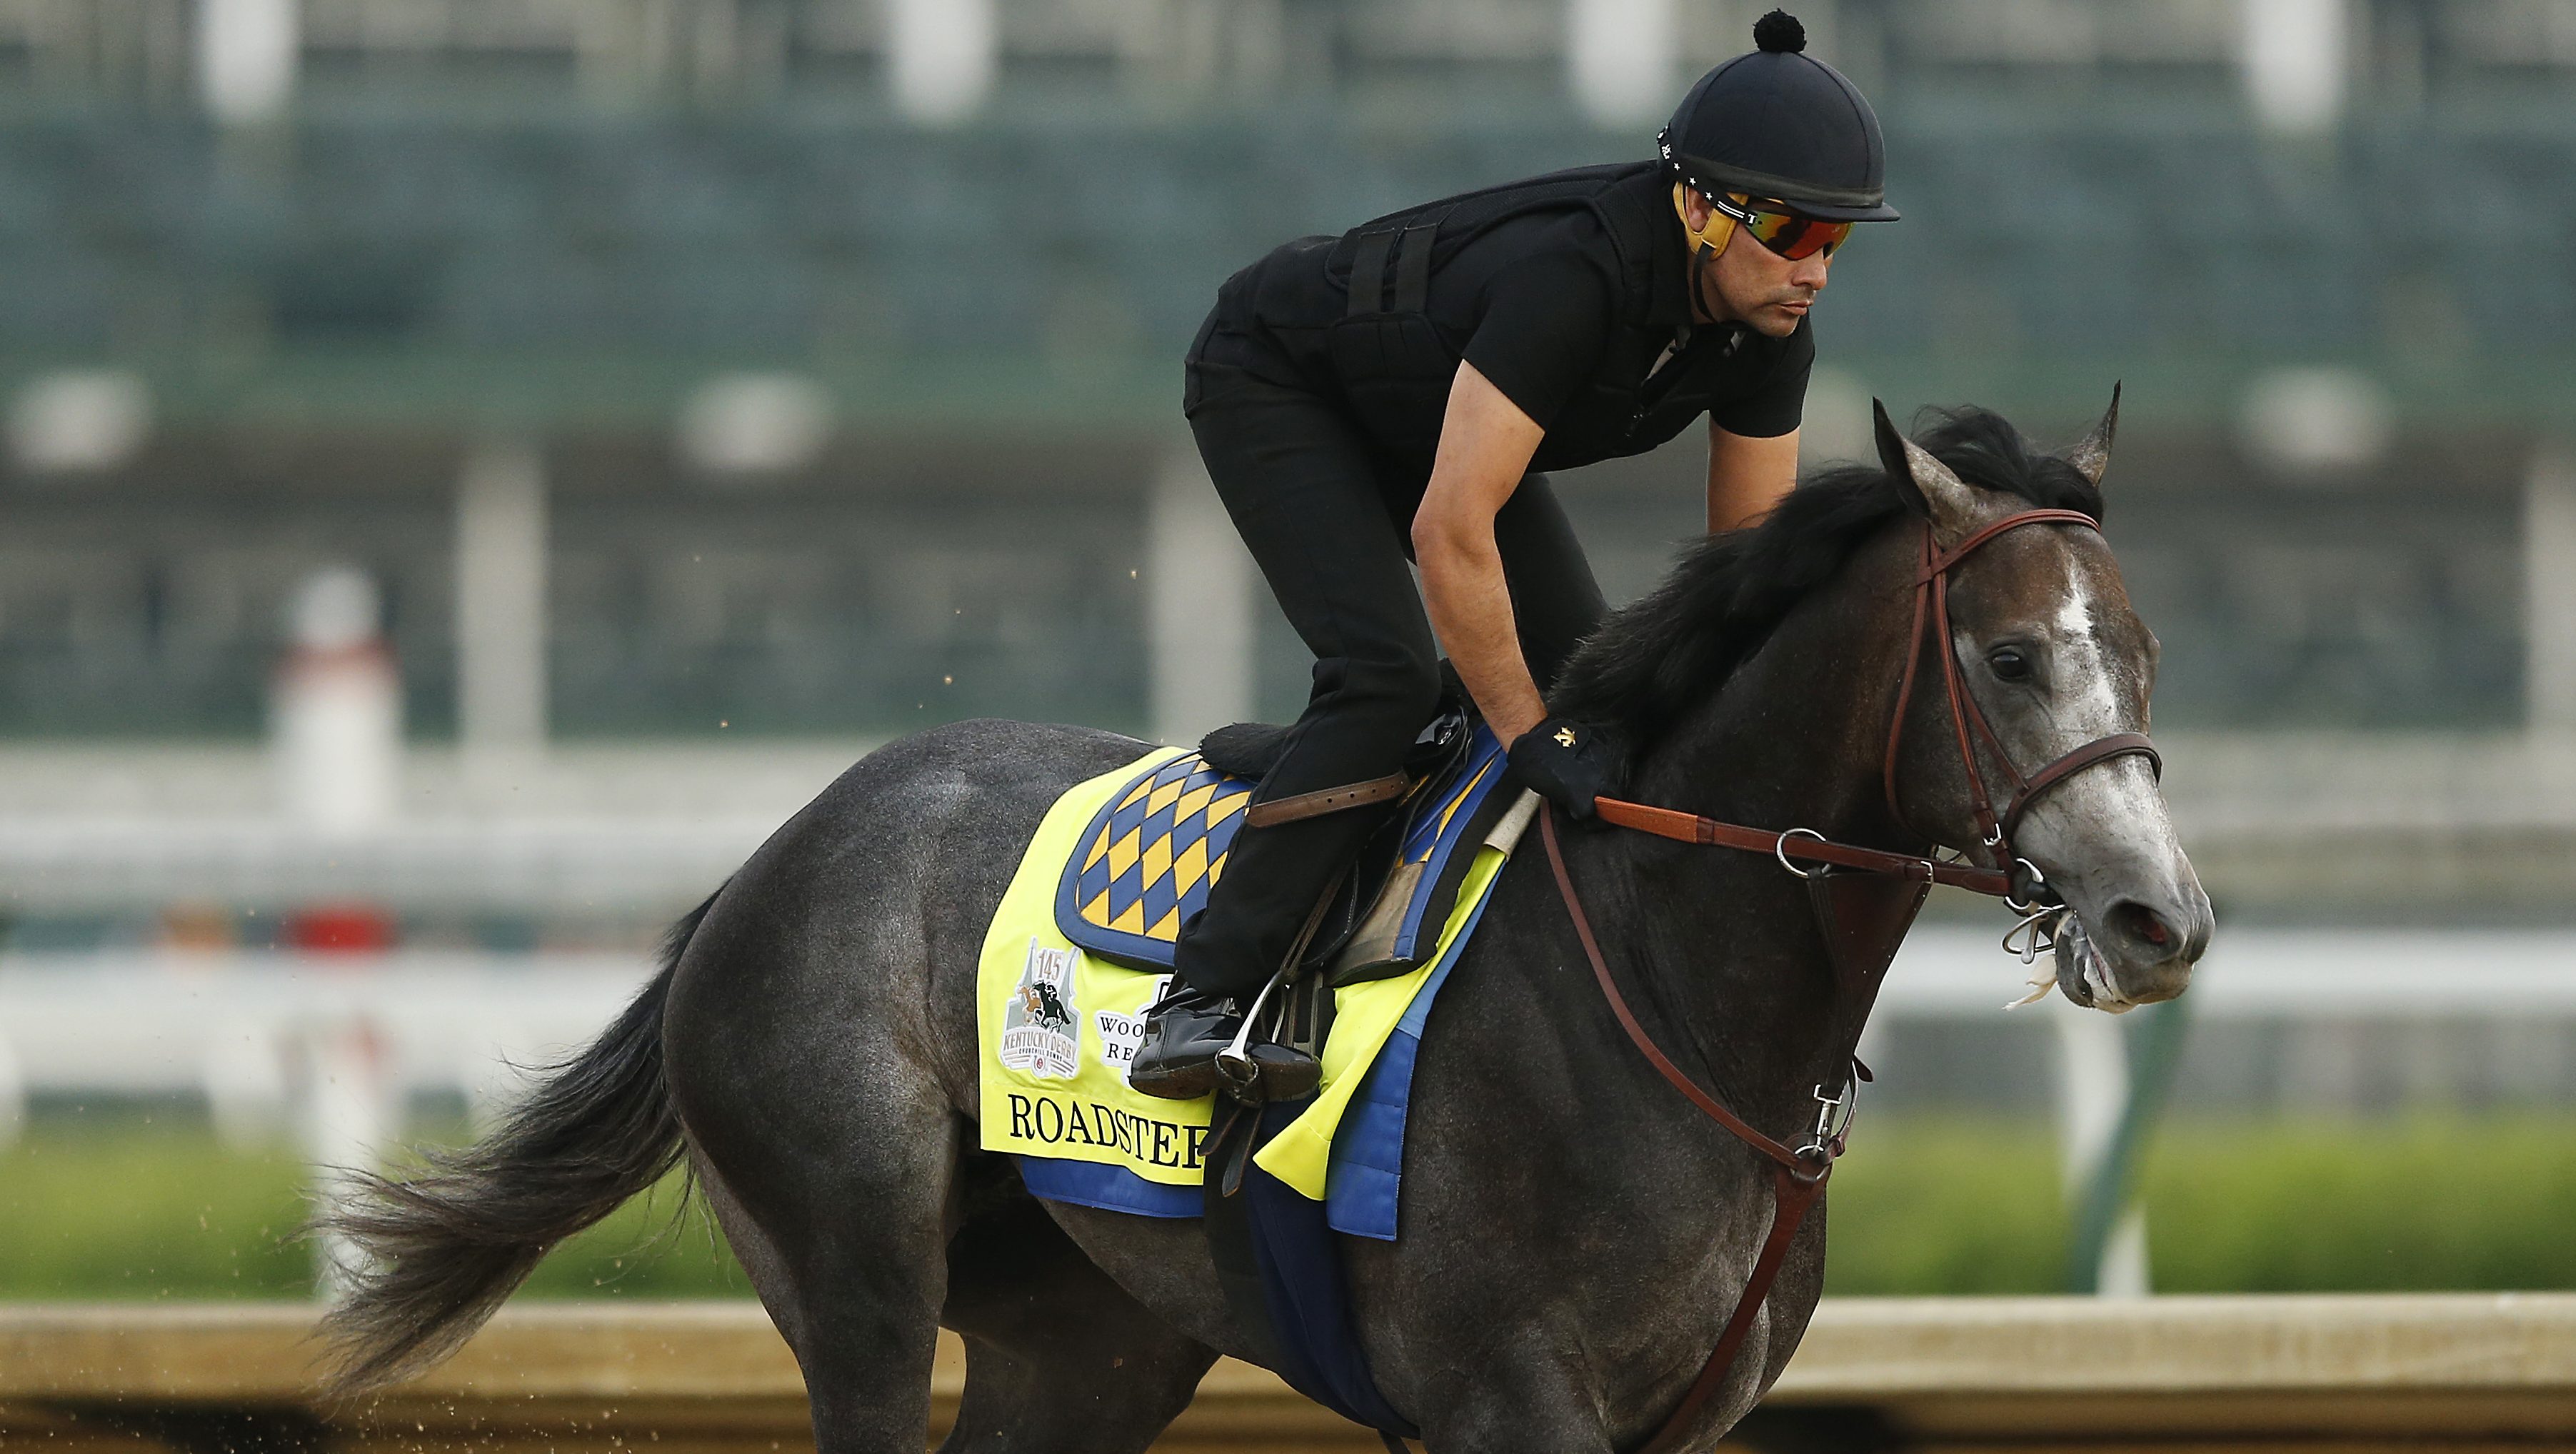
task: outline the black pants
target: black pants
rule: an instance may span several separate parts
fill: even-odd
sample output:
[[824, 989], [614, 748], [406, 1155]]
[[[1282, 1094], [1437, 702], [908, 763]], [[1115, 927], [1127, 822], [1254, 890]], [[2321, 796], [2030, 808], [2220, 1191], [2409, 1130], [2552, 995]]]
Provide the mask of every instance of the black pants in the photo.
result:
[[[1439, 652], [1409, 568], [1411, 518], [1423, 481], [1397, 478], [1333, 401], [1210, 358], [1206, 334], [1190, 359], [1189, 415], [1196, 442], [1220, 497], [1293, 627], [1316, 658], [1309, 704], [1294, 726], [1285, 755], [1255, 796], [1262, 801], [1373, 779], [1394, 772], [1437, 705]], [[1388, 810], [1352, 809], [1285, 824], [1239, 829], [1203, 912], [1181, 929], [1175, 972], [1196, 988], [1240, 997], [1253, 993], [1280, 967], [1329, 879]], [[1585, 557], [1544, 475], [1524, 478], [1494, 522], [1523, 653], [1543, 693], [1567, 656], [1607, 609]]]

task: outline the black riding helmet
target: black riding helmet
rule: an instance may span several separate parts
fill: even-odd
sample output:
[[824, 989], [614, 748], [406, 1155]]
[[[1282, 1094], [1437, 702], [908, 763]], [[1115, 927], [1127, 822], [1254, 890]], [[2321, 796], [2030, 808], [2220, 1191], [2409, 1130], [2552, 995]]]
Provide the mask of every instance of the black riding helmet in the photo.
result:
[[1892, 221], [1900, 214], [1884, 202], [1884, 142], [1875, 113], [1856, 86], [1832, 67], [1803, 53], [1806, 41], [1803, 25], [1782, 10], [1772, 10], [1754, 24], [1756, 49], [1713, 68], [1686, 94], [1658, 141], [1659, 152], [1676, 180], [1706, 195], [1737, 192], [1787, 203], [1798, 213], [1825, 221]]

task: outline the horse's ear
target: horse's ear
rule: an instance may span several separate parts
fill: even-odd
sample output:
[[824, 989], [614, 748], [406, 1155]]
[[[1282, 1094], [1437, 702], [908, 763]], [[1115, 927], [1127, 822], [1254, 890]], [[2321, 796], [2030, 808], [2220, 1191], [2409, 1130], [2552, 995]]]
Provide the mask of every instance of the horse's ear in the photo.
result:
[[2121, 392], [2121, 383], [2115, 382], [2111, 403], [2104, 417], [2063, 457], [2099, 490], [2107, 468], [2116, 430]]
[[1976, 506], [1974, 491], [1927, 451], [1903, 436], [1891, 420], [1882, 402], [1873, 399], [1875, 437], [1881, 462], [1906, 498], [1908, 505], [1932, 523], [1936, 540], [1948, 545], [1966, 537], [1975, 524]]

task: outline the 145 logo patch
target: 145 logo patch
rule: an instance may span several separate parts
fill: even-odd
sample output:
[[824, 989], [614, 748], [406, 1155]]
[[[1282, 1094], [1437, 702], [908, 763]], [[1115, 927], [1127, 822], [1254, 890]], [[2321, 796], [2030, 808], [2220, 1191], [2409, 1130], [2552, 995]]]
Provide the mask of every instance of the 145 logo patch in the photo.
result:
[[1077, 1018], [1075, 976], [1080, 958], [1079, 949], [1045, 947], [1032, 936], [1023, 972], [1004, 1011], [998, 1054], [1003, 1067], [1044, 1078], [1072, 1079], [1077, 1073]]

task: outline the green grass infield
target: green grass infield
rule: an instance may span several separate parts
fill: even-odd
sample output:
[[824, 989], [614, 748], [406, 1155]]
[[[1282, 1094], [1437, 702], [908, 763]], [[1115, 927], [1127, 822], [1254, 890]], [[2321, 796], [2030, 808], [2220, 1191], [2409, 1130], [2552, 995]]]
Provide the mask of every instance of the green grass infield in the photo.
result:
[[[2425, 1116], [2393, 1120], [2177, 1120], [2158, 1131], [2144, 1179], [2153, 1281], [2158, 1292], [2576, 1289], [2576, 1116], [2525, 1114]], [[0, 1295], [16, 1300], [299, 1298], [312, 1290], [314, 1251], [292, 1235], [310, 1211], [310, 1174], [291, 1147], [227, 1148], [192, 1117], [41, 1117], [0, 1155]], [[1832, 1186], [1828, 1291], [1843, 1295], [2055, 1292], [2065, 1285], [2069, 1222], [2049, 1127], [2026, 1121], [1883, 1116], [1864, 1123]], [[676, 1179], [553, 1252], [527, 1288], [532, 1297], [748, 1296], [748, 1286], [700, 1206], [683, 1199]]]

